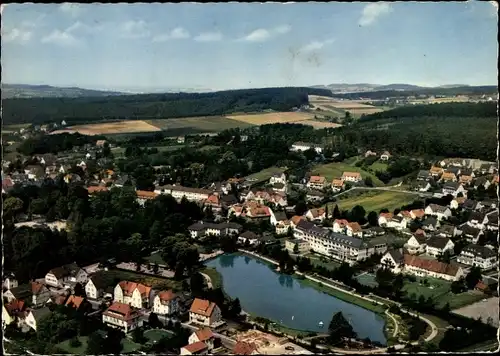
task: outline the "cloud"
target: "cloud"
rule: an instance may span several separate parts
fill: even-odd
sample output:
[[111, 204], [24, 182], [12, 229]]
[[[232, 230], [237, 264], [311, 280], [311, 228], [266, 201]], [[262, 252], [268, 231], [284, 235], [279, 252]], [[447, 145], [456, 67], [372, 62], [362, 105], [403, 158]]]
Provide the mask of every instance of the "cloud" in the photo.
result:
[[137, 21], [131, 20], [124, 23], [120, 26], [120, 36], [124, 38], [133, 39], [145, 38], [150, 36], [151, 34], [146, 23], [142, 20]]
[[179, 39], [183, 39], [190, 38], [190, 33], [182, 27], [178, 27], [167, 33], [157, 35], [151, 40], [154, 42], [163, 42], [171, 40]]
[[5, 42], [15, 42], [23, 44], [29, 41], [32, 37], [32, 32], [29, 30], [21, 28], [14, 28], [9, 31], [3, 34], [2, 35], [2, 41]]
[[257, 29], [253, 31], [241, 39], [242, 41], [255, 42], [263, 42], [268, 40], [278, 35], [282, 35], [288, 33], [291, 29], [291, 27], [287, 25], [282, 25], [270, 30], [261, 28], [262, 29]]
[[77, 17], [83, 12], [83, 8], [78, 4], [70, 3], [64, 3], [59, 6], [59, 10], [62, 12], [67, 14], [72, 17]]
[[57, 30], [54, 30], [48, 35], [42, 38], [41, 42], [44, 43], [48, 43], [57, 45], [62, 46], [73, 46], [79, 44], [80, 42], [77, 38], [72, 35], [68, 30], [62, 31], [55, 29]]
[[210, 42], [221, 41], [223, 37], [223, 35], [219, 32], [206, 32], [200, 34], [194, 38], [195, 41], [204, 42]]
[[381, 16], [386, 15], [393, 10], [390, 4], [382, 2], [374, 3], [367, 5], [363, 8], [362, 15], [358, 22], [360, 26], [368, 26], [372, 24]]
[[319, 50], [330, 44], [331, 44], [335, 41], [332, 39], [327, 39], [329, 40], [319, 41], [313, 41], [308, 44], [302, 48], [301, 47], [300, 52], [311, 52], [317, 50]]

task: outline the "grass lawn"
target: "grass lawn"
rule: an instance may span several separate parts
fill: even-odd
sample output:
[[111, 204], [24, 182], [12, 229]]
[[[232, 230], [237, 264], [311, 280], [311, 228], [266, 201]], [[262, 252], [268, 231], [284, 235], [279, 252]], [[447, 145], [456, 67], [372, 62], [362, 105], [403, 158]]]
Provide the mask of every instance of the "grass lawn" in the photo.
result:
[[391, 211], [402, 206], [410, 203], [417, 199], [417, 195], [402, 192], [382, 191], [373, 191], [365, 191], [358, 195], [353, 196], [349, 196], [350, 194], [343, 195], [335, 202], [329, 203], [329, 211], [333, 211], [336, 204], [338, 205], [340, 210], [351, 210], [354, 206], [359, 205], [363, 207], [367, 213], [371, 211], [379, 212], [380, 210], [385, 208]]
[[211, 280], [213, 288], [217, 288], [222, 287], [222, 283], [223, 283], [221, 274], [214, 268], [211, 268], [207, 267], [203, 269], [200, 272], [205, 274], [209, 276]]
[[[78, 347], [74, 348], [70, 346], [70, 340], [66, 340], [56, 345], [58, 348], [71, 354], [81, 355], [85, 355], [87, 346], [88, 336], [80, 336], [79, 339], [82, 344]], [[129, 353], [136, 352], [142, 345], [138, 344], [127, 338], [124, 338], [122, 341], [123, 348], [121, 353]]]
[[158, 252], [146, 257], [146, 260], [151, 263], [155, 263], [164, 265], [166, 264], [164, 260], [162, 258], [160, 252]]
[[334, 178], [340, 178], [344, 172], [359, 172], [362, 178], [371, 177], [372, 181], [375, 186], [384, 186], [384, 183], [379, 180], [375, 175], [365, 171], [358, 167], [342, 162], [336, 162], [315, 166], [312, 171], [312, 174], [317, 175], [325, 176], [330, 183]]
[[152, 329], [144, 331], [144, 335], [148, 340], [153, 342], [158, 341], [164, 337], [171, 337], [173, 336], [173, 332], [161, 329]]
[[378, 283], [376, 282], [375, 275], [368, 273], [363, 273], [359, 275], [354, 278], [360, 283], [367, 286], [374, 287], [378, 286]]
[[287, 168], [285, 167], [277, 167], [273, 166], [265, 169], [261, 171], [250, 175], [244, 178], [248, 181], [255, 183], [267, 180], [271, 178], [273, 174], [285, 172]]
[[106, 278], [112, 281], [119, 280], [128, 280], [146, 284], [154, 288], [159, 290], [166, 289], [172, 289], [175, 291], [182, 291], [182, 284], [180, 281], [176, 281], [172, 279], [161, 278], [142, 274], [131, 271], [112, 269], [114, 270], [104, 271], [105, 278]]
[[374, 172], [381, 171], [386, 171], [388, 167], [388, 164], [384, 163], [380, 161], [377, 161], [370, 165], [370, 170], [371, 168]]
[[122, 353], [135, 353], [141, 346], [142, 345], [138, 344], [127, 338], [125, 338], [122, 340], [123, 350], [122, 348]]
[[340, 263], [336, 261], [332, 260], [328, 258], [324, 258], [324, 261], [322, 261], [321, 256], [318, 255], [313, 253], [308, 253], [303, 256], [310, 259], [312, 264], [315, 266], [322, 266], [325, 268], [330, 269], [334, 269], [340, 266]]

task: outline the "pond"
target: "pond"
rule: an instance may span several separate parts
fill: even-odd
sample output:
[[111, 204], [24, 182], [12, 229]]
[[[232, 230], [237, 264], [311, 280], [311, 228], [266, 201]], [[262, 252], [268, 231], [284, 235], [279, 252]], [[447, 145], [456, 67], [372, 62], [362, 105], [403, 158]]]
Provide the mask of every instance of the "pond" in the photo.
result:
[[[272, 320], [293, 329], [323, 333], [328, 332], [328, 326], [334, 313], [341, 311], [349, 321], [360, 338], [368, 337], [385, 345], [386, 339], [383, 331], [385, 322], [381, 316], [367, 309], [343, 301], [316, 289], [294, 277], [277, 273], [267, 264], [256, 258], [238, 254], [226, 254], [209, 261], [205, 265], [216, 269], [222, 276], [224, 289], [227, 294], [233, 298], [239, 298], [243, 310], [251, 314]], [[323, 326], [318, 325], [323, 321]]]

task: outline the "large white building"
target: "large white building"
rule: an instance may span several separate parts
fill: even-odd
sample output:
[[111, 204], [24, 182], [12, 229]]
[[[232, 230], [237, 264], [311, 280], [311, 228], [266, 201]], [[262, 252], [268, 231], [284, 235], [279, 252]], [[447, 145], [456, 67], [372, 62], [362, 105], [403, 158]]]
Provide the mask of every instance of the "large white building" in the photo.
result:
[[209, 196], [213, 194], [212, 190], [198, 188], [186, 187], [178, 185], [167, 185], [161, 186], [156, 187], [154, 192], [158, 194], [168, 194], [172, 195], [175, 199], [180, 200], [184, 197], [188, 200], [197, 202], [201, 201], [205, 201]]
[[154, 290], [149, 286], [144, 285], [139, 283], [127, 281], [120, 281], [116, 286], [114, 290], [114, 301], [117, 302], [127, 304], [139, 309], [144, 308], [149, 308], [152, 303]]
[[327, 229], [321, 228], [310, 222], [302, 220], [294, 227], [294, 238], [307, 241], [311, 249], [316, 252], [347, 263], [351, 264], [364, 259], [376, 253], [381, 253], [385, 252], [387, 248], [386, 244], [370, 245], [362, 239], [354, 236], [350, 236], [333, 232]]
[[141, 314], [135, 309], [129, 305], [123, 303], [115, 302], [102, 314], [103, 322], [104, 323], [111, 327], [119, 329], [126, 333], [130, 332], [136, 328], [141, 327], [143, 323], [141, 318]]
[[52, 269], [46, 274], [45, 278], [45, 282], [47, 285], [60, 288], [69, 284], [74, 284], [78, 283], [85, 284], [87, 281], [88, 276], [86, 272], [82, 269], [75, 264], [77, 263], [71, 263], [63, 266]]
[[474, 244], [470, 244], [463, 249], [460, 254], [457, 258], [457, 262], [467, 265], [472, 266], [476, 266], [482, 269], [486, 270], [490, 269], [494, 267], [498, 264], [498, 257], [496, 253], [492, 250], [484, 246]]
[[323, 149], [324, 148], [320, 145], [311, 143], [299, 142], [295, 142], [290, 149], [292, 151], [306, 151], [312, 148], [318, 153], [322, 153]]

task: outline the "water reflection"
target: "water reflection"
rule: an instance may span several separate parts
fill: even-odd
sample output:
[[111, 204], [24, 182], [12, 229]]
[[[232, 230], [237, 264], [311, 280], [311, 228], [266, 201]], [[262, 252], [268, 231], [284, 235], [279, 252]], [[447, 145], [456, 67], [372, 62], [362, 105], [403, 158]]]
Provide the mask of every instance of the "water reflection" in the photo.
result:
[[244, 258], [245, 263], [248, 265], [249, 264], [251, 260], [250, 257], [249, 257], [245, 255]]
[[223, 255], [218, 258], [219, 263], [222, 268], [233, 268], [235, 259], [238, 256], [234, 255]]

